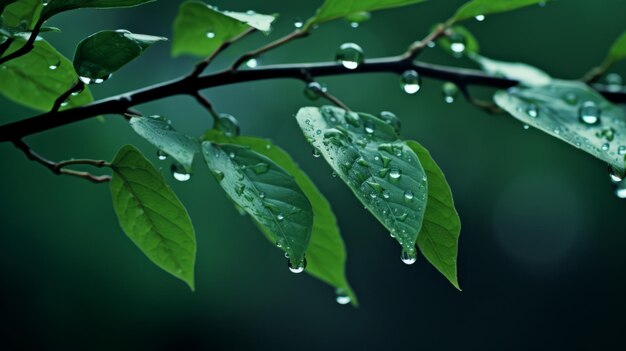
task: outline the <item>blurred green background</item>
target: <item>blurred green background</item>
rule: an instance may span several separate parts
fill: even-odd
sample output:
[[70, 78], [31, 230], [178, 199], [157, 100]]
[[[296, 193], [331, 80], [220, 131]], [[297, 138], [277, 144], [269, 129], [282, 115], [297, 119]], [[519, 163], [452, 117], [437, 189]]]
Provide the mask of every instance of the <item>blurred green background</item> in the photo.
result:
[[[422, 91], [412, 97], [401, 92], [396, 75], [372, 74], [319, 79], [354, 110], [376, 113], [382, 110], [394, 111], [402, 120], [404, 137], [417, 140], [427, 146], [448, 177], [463, 224], [459, 250], [459, 279], [464, 292], [458, 292], [422, 258], [411, 267], [401, 264], [399, 247], [321, 160], [313, 157], [292, 116], [301, 106], [315, 104], [303, 98], [301, 81], [276, 80], [229, 86], [205, 91], [219, 111], [236, 115], [244, 133], [269, 137], [291, 153], [333, 204], [348, 248], [348, 276], [361, 301], [359, 310], [334, 303], [334, 290], [309, 276], [290, 274], [281, 253], [271, 246], [248, 219], [240, 216], [199, 161], [190, 182], [178, 183], [166, 175], [189, 210], [197, 231], [196, 293], [149, 262], [123, 234], [112, 211], [108, 187], [56, 175], [28, 160], [9, 144], [0, 144], [3, 168], [0, 174], [1, 227], [0, 276], [2, 282], [0, 349], [82, 350], [319, 349], [605, 349], [622, 342], [623, 316], [626, 311], [624, 275], [626, 240], [622, 226], [626, 204], [615, 197], [603, 163], [536, 130], [525, 130], [513, 117], [488, 115], [461, 100], [445, 105], [441, 95], [441, 82], [425, 79]], [[568, 0], [468, 22], [467, 26], [480, 40], [482, 54], [496, 59], [520, 61], [540, 66], [558, 78], [576, 78], [601, 61], [612, 42], [624, 29], [625, 0]], [[262, 57], [262, 64], [331, 60], [338, 45], [349, 40], [362, 45], [368, 58], [401, 53], [411, 42], [424, 36], [432, 25], [449, 17], [463, 0], [442, 0], [376, 13], [356, 30], [341, 20], [320, 27], [308, 38], [288, 45]], [[111, 115], [104, 124], [93, 119], [30, 137], [27, 142], [51, 159], [112, 158], [117, 149], [128, 142], [138, 146], [168, 173], [169, 163], [157, 161], [155, 150], [133, 132], [124, 120]], [[101, 29], [127, 29], [134, 32], [171, 37], [171, 24], [181, 1], [162, 1], [129, 10], [79, 10], [55, 17], [51, 24], [62, 28], [63, 34], [44, 34], [68, 58], [80, 39]], [[171, 79], [188, 72], [195, 60], [169, 57], [169, 43], [159, 44], [93, 91], [97, 99]], [[269, 40], [287, 33], [296, 17], [307, 18], [322, 1], [217, 0], [212, 3], [223, 9], [282, 14]], [[178, 129], [198, 134], [211, 125], [209, 116], [189, 97], [177, 97], [138, 107], [144, 114], [162, 114], [173, 120]], [[259, 34], [245, 39], [219, 57], [212, 69], [224, 67], [244, 51], [261, 45], [269, 39]], [[0, 98], [1, 122], [23, 119], [35, 113]], [[449, 65], [472, 66], [431, 48], [420, 59]], [[612, 69], [626, 76], [626, 63]]]

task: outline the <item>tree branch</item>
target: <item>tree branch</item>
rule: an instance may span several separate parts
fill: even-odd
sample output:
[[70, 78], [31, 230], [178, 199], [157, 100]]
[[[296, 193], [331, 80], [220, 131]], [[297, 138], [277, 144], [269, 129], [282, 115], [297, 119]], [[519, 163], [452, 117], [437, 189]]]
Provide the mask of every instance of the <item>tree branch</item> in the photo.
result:
[[34, 47], [34, 43], [38, 36], [44, 21], [40, 19], [35, 25], [28, 39], [24, 45], [15, 51], [3, 57], [0, 57], [0, 64], [4, 63], [17, 58], [26, 54], [31, 51]]
[[[83, 106], [56, 112], [49, 112], [31, 118], [0, 126], [0, 142], [7, 142], [17, 140], [27, 136], [104, 114], [117, 114], [122, 115], [133, 106], [181, 94], [194, 95], [197, 91], [209, 88], [259, 80], [288, 78], [307, 81], [314, 77], [384, 72], [399, 74], [409, 69], [415, 70], [423, 77], [452, 82], [460, 86], [476, 85], [503, 89], [517, 85], [518, 81], [489, 75], [477, 70], [437, 65], [414, 61], [402, 55], [367, 60], [356, 69], [350, 70], [335, 62], [287, 64], [263, 66], [259, 68], [240, 71], [227, 70], [206, 76], [196, 77], [185, 77], [108, 98]], [[591, 86], [613, 102], [626, 102], [626, 91], [614, 92], [610, 91], [603, 85], [596, 84]]]

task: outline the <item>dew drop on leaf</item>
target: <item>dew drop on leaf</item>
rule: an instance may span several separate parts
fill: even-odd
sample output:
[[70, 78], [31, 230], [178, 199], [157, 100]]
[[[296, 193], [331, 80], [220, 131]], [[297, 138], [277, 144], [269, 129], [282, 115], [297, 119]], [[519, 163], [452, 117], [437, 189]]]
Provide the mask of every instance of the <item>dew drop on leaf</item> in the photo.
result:
[[401, 171], [399, 169], [395, 168], [394, 168], [390, 170], [389, 174], [391, 178], [395, 179], [399, 179], [401, 176]]
[[537, 105], [533, 103], [532, 103], [527, 106], [526, 113], [531, 117], [535, 118], [539, 116], [539, 110]]
[[617, 197], [622, 199], [626, 198], [626, 188], [619, 188], [617, 189], [616, 189], [615, 193]]
[[403, 72], [400, 79], [401, 87], [405, 93], [410, 94], [415, 94], [420, 90], [421, 86], [421, 78], [419, 74], [414, 70], [408, 70]]
[[276, 217], [277, 220], [279, 221], [283, 221], [285, 217], [284, 216], [282, 213], [279, 213]]
[[168, 154], [162, 150], [157, 150], [157, 158], [162, 161], [167, 159], [168, 158]]
[[220, 113], [216, 124], [214, 128], [222, 132], [227, 136], [231, 137], [238, 136], [240, 132], [240, 128], [239, 123], [235, 117], [229, 114], [225, 113]]
[[247, 61], [246, 62], [246, 66], [249, 68], [257, 68], [260, 63], [259, 59], [255, 58], [252, 58]]
[[350, 303], [351, 302], [351, 298], [348, 294], [346, 290], [342, 288], [337, 288], [335, 294], [336, 292], [336, 302], [341, 305], [345, 305]]
[[191, 178], [191, 174], [185, 170], [183, 166], [181, 164], [174, 162], [176, 163], [172, 163], [171, 168], [170, 167], [173, 178], [181, 182], [183, 182], [187, 181]]
[[381, 111], [379, 115], [381, 119], [394, 128], [397, 133], [399, 133], [401, 129], [401, 122], [399, 118], [392, 112], [388, 111]]
[[350, 69], [355, 69], [363, 62], [364, 58], [364, 53], [362, 48], [358, 45], [354, 43], [343, 43], [339, 48], [336, 55], [336, 61], [342, 64], [345, 68]]
[[401, 259], [403, 263], [407, 265], [411, 265], [415, 263], [417, 259], [417, 253], [415, 249], [409, 250], [403, 249], [401, 253]]
[[405, 191], [404, 195], [405, 199], [410, 200], [412, 200], [414, 198], [414, 194], [409, 190], [408, 190], [406, 191]]
[[371, 122], [369, 121], [365, 123], [364, 129], [367, 134], [372, 134], [374, 133], [375, 125]]
[[608, 151], [610, 148], [610, 144], [608, 143], [604, 143], [603, 145], [602, 143], [601, 149], [604, 151]]
[[594, 125], [600, 123], [600, 117], [601, 111], [599, 107], [595, 103], [591, 101], [585, 101], [582, 105], [579, 110], [579, 118], [582, 123], [586, 125]]
[[300, 263], [296, 265], [292, 264], [291, 260], [288, 260], [288, 264], [289, 270], [293, 273], [297, 273], [295, 274], [301, 273], [305, 270], [307, 262], [306, 263], [306, 258], [303, 258], [301, 262]]
[[313, 157], [318, 158], [322, 155], [321, 154], [318, 149], [314, 148], [312, 152]]
[[622, 145], [620, 146], [619, 146], [617, 150], [618, 154], [619, 155], [621, 156], [626, 155], [626, 146]]
[[215, 32], [211, 31], [209, 31], [206, 33], [206, 37], [209, 39], [211, 39], [215, 38], [216, 35]]

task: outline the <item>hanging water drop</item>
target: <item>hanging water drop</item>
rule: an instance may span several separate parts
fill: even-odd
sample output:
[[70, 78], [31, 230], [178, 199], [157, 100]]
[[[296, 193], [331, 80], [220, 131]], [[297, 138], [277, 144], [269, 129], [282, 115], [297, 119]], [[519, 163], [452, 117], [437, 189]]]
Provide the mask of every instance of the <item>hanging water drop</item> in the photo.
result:
[[455, 57], [461, 57], [465, 51], [466, 49], [466, 39], [464, 35], [454, 32], [456, 33], [452, 33], [449, 37], [450, 45], [450, 49]]
[[606, 76], [605, 81], [607, 86], [607, 90], [611, 92], [620, 92], [623, 88], [623, 80], [621, 76], [619, 74], [615, 73], [611, 73]]
[[398, 134], [399, 132], [400, 134], [401, 126], [401, 122], [399, 118], [392, 112], [388, 111], [384, 111], [380, 112], [379, 117], [388, 124], [392, 126]]
[[609, 164], [608, 169], [608, 171], [610, 179], [613, 183], [618, 183], [622, 181], [624, 177], [622, 173], [616, 170], [611, 166]]
[[225, 113], [219, 113], [218, 119], [214, 128], [224, 133], [226, 136], [231, 137], [238, 136], [240, 132], [240, 128], [239, 123], [235, 117], [229, 114]]
[[615, 191], [616, 196], [621, 199], [622, 199], [626, 198], [626, 188], [617, 188]]
[[601, 111], [599, 107], [592, 101], [585, 101], [582, 105], [579, 110], [579, 118], [581, 122], [587, 125], [594, 125], [600, 123], [600, 117]]
[[316, 100], [327, 91], [327, 88], [323, 85], [317, 82], [313, 81], [314, 82], [309, 82], [305, 88], [304, 93], [307, 98], [311, 100]]
[[321, 154], [317, 148], [314, 148], [312, 153], [315, 158], [319, 158], [321, 155]]
[[162, 161], [167, 159], [168, 158], [168, 154], [162, 150], [157, 150], [157, 158]]
[[303, 258], [301, 262], [300, 263], [296, 265], [292, 265], [292, 264], [291, 260], [288, 260], [288, 264], [289, 270], [293, 273], [297, 273], [295, 274], [301, 273], [305, 270], [307, 262], [306, 263], [306, 258]]
[[416, 250], [413, 248], [408, 250], [404, 249], [402, 250], [401, 255], [401, 259], [403, 263], [407, 265], [411, 265], [415, 263], [417, 259], [417, 254]]
[[367, 121], [364, 126], [364, 129], [367, 134], [373, 134], [374, 132], [375, 126], [371, 121]]
[[256, 68], [259, 64], [259, 59], [255, 58], [252, 58], [247, 61], [246, 62], [246, 66], [249, 68]]
[[177, 180], [183, 182], [187, 181], [191, 178], [191, 174], [185, 170], [185, 168], [180, 164], [176, 162], [171, 164], [171, 172], [173, 177]]
[[523, 124], [523, 129], [525, 130], [527, 130], [531, 127], [527, 124]]
[[304, 23], [302, 19], [298, 17], [297, 16], [294, 20], [293, 25], [296, 29], [299, 29], [303, 27]]
[[485, 17], [484, 15], [480, 14], [481, 15], [476, 15], [475, 18], [476, 21], [480, 22], [484, 21]]
[[401, 76], [401, 87], [405, 93], [410, 94], [415, 94], [420, 90], [421, 86], [421, 78], [419, 74], [414, 70], [408, 70], [403, 72]]
[[355, 69], [363, 62], [364, 58], [364, 53], [361, 47], [354, 43], [345, 43], [340, 46], [337, 52], [336, 56], [336, 60], [342, 64], [345, 68], [350, 69]]
[[109, 75], [108, 75], [104, 77], [93, 78], [89, 77], [81, 76], [78, 77], [80, 81], [84, 83], [89, 85], [92, 84], [101, 84], [112, 76], [110, 73]]
[[337, 288], [335, 294], [336, 292], [336, 302], [341, 305], [345, 305], [350, 303], [351, 302], [351, 298], [347, 292], [346, 289], [341, 288]]
[[526, 113], [531, 117], [535, 118], [539, 116], [539, 109], [537, 105], [533, 103], [532, 103], [527, 106]]
[[449, 82], [447, 82], [443, 84], [442, 89], [443, 96], [446, 103], [453, 103], [456, 99], [458, 92], [458, 88], [455, 83]]

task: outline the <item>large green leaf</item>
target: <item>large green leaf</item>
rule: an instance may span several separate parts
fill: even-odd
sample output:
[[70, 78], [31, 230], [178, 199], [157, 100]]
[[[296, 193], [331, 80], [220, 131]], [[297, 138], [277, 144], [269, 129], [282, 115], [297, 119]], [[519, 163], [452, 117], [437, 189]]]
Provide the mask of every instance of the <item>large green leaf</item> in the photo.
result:
[[412, 255], [415, 251], [415, 243], [422, 224], [427, 202], [427, 179], [419, 160], [413, 151], [400, 140], [393, 127], [380, 119], [367, 114], [350, 112], [331, 106], [318, 107], [305, 107], [300, 109], [296, 118], [307, 139], [325, 159], [365, 206], [390, 232], [402, 246], [405, 251]]
[[216, 50], [225, 42], [236, 38], [252, 27], [267, 34], [270, 30], [272, 22], [275, 20], [275, 16], [265, 15], [252, 12], [244, 13], [225, 11], [221, 11], [200, 1], [185, 1], [180, 7], [179, 12], [174, 22], [174, 31], [172, 49], [172, 56], [187, 54], [202, 57], [208, 56]]
[[[308, 176], [298, 166], [288, 153], [268, 140], [260, 138], [245, 136], [229, 137], [215, 130], [210, 130], [205, 134], [204, 139], [218, 143], [234, 144], [249, 147], [254, 151], [270, 159], [284, 169], [290, 174], [311, 203], [313, 212], [313, 226], [309, 243], [306, 252], [307, 263], [306, 272], [332, 286], [347, 293], [353, 305], [358, 305], [358, 301], [347, 280], [345, 273], [346, 251], [335, 217], [330, 204]], [[265, 236], [272, 237], [267, 232]]]
[[515, 10], [524, 7], [546, 2], [548, 0], [473, 0], [466, 3], [459, 8], [452, 19], [452, 21], [460, 21], [480, 15], [486, 15]]
[[313, 213], [311, 204], [291, 175], [284, 169], [270, 159], [247, 147], [230, 144], [217, 144], [210, 142], [203, 142], [202, 147], [204, 156], [208, 165], [231, 200], [248, 213], [264, 228], [274, 242], [288, 253], [293, 266], [299, 266], [303, 260], [310, 240], [313, 222]]
[[14, 2], [5, 7], [3, 12], [1, 10], [3, 21], [2, 25], [7, 28], [13, 28], [25, 31], [33, 28], [38, 19], [43, 7], [41, 0], [19, 0], [21, 1]]
[[84, 78], [88, 81], [99, 79], [106, 79], [113, 73], [131, 61], [143, 54], [150, 46], [159, 41], [167, 40], [166, 38], [140, 34], [133, 34], [126, 30], [104, 30], [91, 35], [80, 42], [77, 47], [74, 58], [74, 67], [79, 76]]
[[494, 60], [476, 54], [469, 57], [478, 63], [485, 72], [497, 76], [519, 81], [522, 85], [531, 86], [539, 86], [551, 83], [552, 77], [543, 71], [535, 67], [522, 63], [514, 63]]
[[42, 19], [46, 20], [59, 13], [80, 8], [110, 8], [131, 7], [140, 5], [146, 3], [152, 2], [157, 0], [50, 0], [44, 8], [41, 14]]
[[315, 16], [308, 20], [306, 27], [316, 24], [330, 21], [336, 19], [346, 17], [361, 12], [366, 12], [403, 6], [422, 2], [426, 0], [361, 0], [357, 1], [353, 0], [325, 0], [321, 7], [317, 11]]
[[587, 152], [620, 170], [624, 170], [624, 156], [626, 152], [626, 121], [623, 110], [611, 103], [584, 83], [573, 81], [553, 80], [551, 84], [539, 87], [523, 88], [513, 88], [506, 91], [500, 91], [495, 94], [494, 99], [499, 106], [524, 123], [535, 127], [551, 135]]
[[196, 252], [196, 244], [193, 226], [186, 210], [171, 188], [165, 182], [163, 177], [145, 157], [133, 146], [128, 145], [121, 148], [112, 163], [113, 175], [111, 182], [111, 190], [114, 208], [122, 228], [126, 234], [150, 260], [165, 271], [186, 282], [193, 291], [194, 288], [194, 268]]
[[[0, 65], [0, 93], [16, 102], [34, 109], [45, 111], [51, 109], [56, 99], [72, 87], [79, 80], [70, 61], [63, 56], [44, 40], [40, 38], [35, 41], [33, 50], [25, 55]], [[76, 107], [94, 101], [88, 87], [78, 95], [69, 97], [68, 104], [62, 108]], [[20, 48], [27, 41], [23, 38], [16, 38], [9, 48], [8, 54]]]
[[130, 119], [130, 124], [134, 131], [160, 150], [173, 158], [181, 164], [187, 171], [191, 170], [194, 157], [197, 152], [200, 152], [200, 145], [197, 139], [176, 131], [173, 128], [168, 120], [159, 116], [151, 116], [149, 117], [134, 117]]
[[406, 143], [417, 155], [427, 175], [428, 183], [428, 200], [423, 225], [417, 240], [418, 247], [427, 260], [453, 284], [456, 288], [460, 289], [457, 277], [457, 263], [458, 243], [461, 227], [460, 219], [454, 205], [452, 193], [443, 173], [431, 156], [427, 149], [415, 141], [407, 141]]
[[620, 60], [626, 59], [626, 32], [624, 32], [613, 44], [610, 49], [609, 54], [607, 60], [610, 64]]

